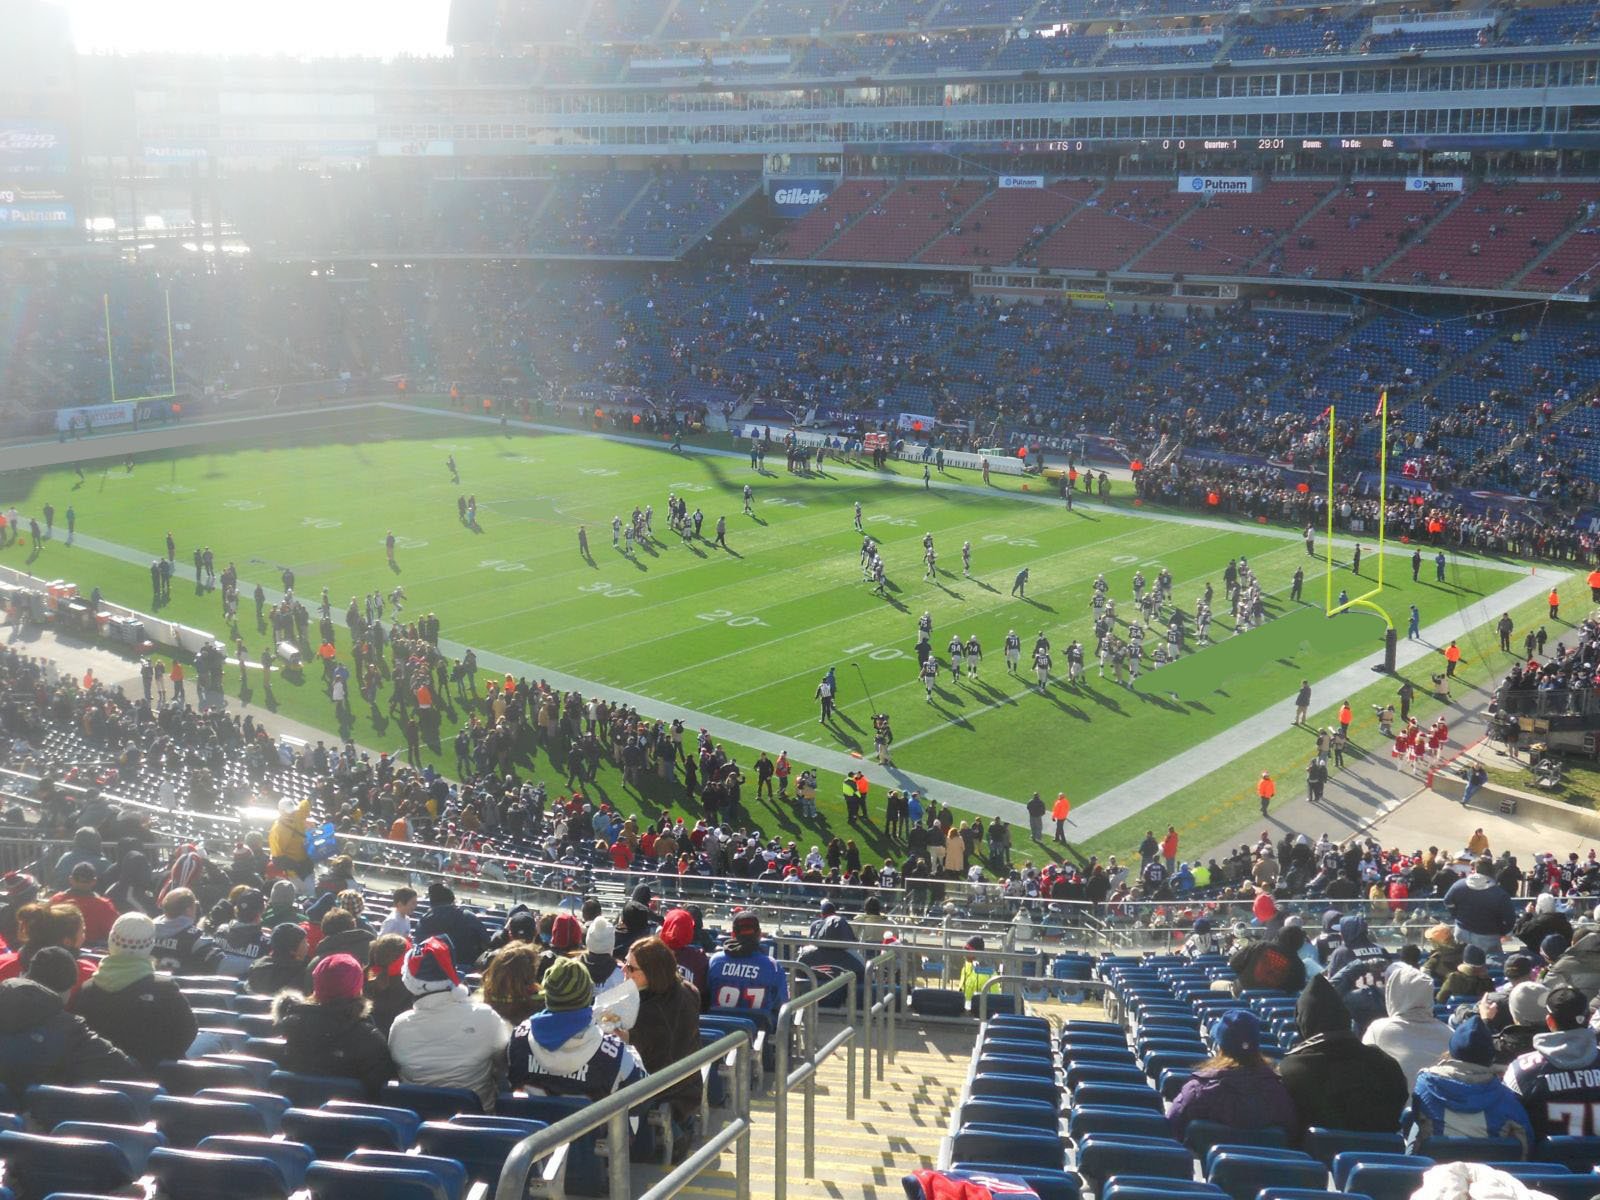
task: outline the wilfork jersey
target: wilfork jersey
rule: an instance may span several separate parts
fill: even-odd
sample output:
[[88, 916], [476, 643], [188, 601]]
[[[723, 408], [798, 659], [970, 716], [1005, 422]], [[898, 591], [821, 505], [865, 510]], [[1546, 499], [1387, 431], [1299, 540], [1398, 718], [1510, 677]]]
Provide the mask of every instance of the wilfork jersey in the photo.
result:
[[789, 997], [787, 973], [767, 953], [759, 951], [744, 955], [733, 955], [725, 950], [713, 954], [707, 967], [707, 982], [712, 1008], [738, 1008], [762, 1011], [775, 1021], [779, 1010]]
[[1583, 1030], [1589, 1041], [1587, 1060], [1579, 1065], [1562, 1065], [1538, 1050], [1518, 1056], [1507, 1068], [1503, 1082], [1522, 1100], [1538, 1140], [1555, 1135], [1590, 1137], [1600, 1135], [1600, 1051], [1595, 1048], [1592, 1034]]

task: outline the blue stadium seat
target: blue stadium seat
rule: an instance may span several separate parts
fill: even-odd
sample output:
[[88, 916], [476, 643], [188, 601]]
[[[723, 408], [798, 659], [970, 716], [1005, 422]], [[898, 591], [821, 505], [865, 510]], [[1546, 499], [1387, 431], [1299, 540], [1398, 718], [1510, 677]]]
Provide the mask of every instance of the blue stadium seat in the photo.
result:
[[465, 1088], [433, 1087], [389, 1081], [381, 1097], [384, 1103], [412, 1110], [423, 1120], [444, 1120], [461, 1113], [482, 1113], [482, 1103], [477, 1093]]
[[1150, 1080], [1159, 1080], [1163, 1072], [1169, 1069], [1179, 1069], [1190, 1070], [1206, 1060], [1207, 1056], [1204, 1052], [1168, 1050], [1151, 1051], [1142, 1058], [1142, 1071]]
[[1331, 1168], [1336, 1155], [1344, 1151], [1363, 1151], [1375, 1153], [1404, 1154], [1404, 1139], [1400, 1134], [1342, 1130], [1312, 1126], [1305, 1135], [1301, 1144], [1305, 1150]]
[[277, 1063], [286, 1048], [286, 1040], [280, 1037], [248, 1037], [240, 1053]]
[[1346, 1193], [1332, 1192], [1318, 1188], [1305, 1189], [1278, 1187], [1266, 1187], [1258, 1194], [1255, 1200], [1356, 1200]]
[[249, 1072], [252, 1081], [242, 1086], [258, 1089], [269, 1087], [271, 1074], [279, 1069], [275, 1060], [271, 1058], [240, 1052], [219, 1052], [203, 1056], [200, 1061], [229, 1064], [240, 1067]]
[[322, 1106], [321, 1111], [376, 1117], [391, 1122], [399, 1129], [402, 1139], [402, 1149], [410, 1147], [423, 1120], [415, 1111], [405, 1107], [369, 1104], [351, 1101], [333, 1100]]
[[1184, 1142], [1198, 1158], [1204, 1160], [1211, 1147], [1218, 1145], [1285, 1148], [1288, 1144], [1287, 1132], [1280, 1128], [1272, 1127], [1255, 1130], [1238, 1129], [1216, 1122], [1201, 1120], [1191, 1121], [1185, 1132]]
[[202, 1140], [196, 1148], [204, 1152], [236, 1155], [269, 1159], [274, 1162], [290, 1187], [295, 1190], [301, 1186], [305, 1172], [315, 1157], [313, 1149], [304, 1143], [250, 1135], [216, 1135]]
[[[1019, 1178], [1034, 1190], [1041, 1200], [1080, 1200], [1082, 1193], [1082, 1183], [1078, 1176], [1071, 1172], [1007, 1164], [959, 1163], [953, 1165], [948, 1173], [952, 1178], [981, 1180], [985, 1176], [1004, 1176], [1015, 1179]], [[913, 1176], [905, 1176], [902, 1181], [908, 1197], [921, 1197], [925, 1194]]]
[[245, 1200], [286, 1200], [293, 1189], [274, 1160], [263, 1157], [163, 1148], [159, 1148], [151, 1153], [148, 1166], [161, 1194], [174, 1200], [213, 1200], [221, 1196]]
[[292, 1108], [284, 1114], [282, 1126], [285, 1136], [311, 1146], [319, 1158], [342, 1159], [354, 1150], [362, 1148], [401, 1150], [407, 1149], [401, 1127], [391, 1120], [373, 1115], [336, 1112], [325, 1109]]
[[[1563, 1164], [1532, 1161], [1518, 1160], [1514, 1161], [1493, 1161], [1482, 1164], [1524, 1180], [1537, 1180], [1545, 1178], [1570, 1176], [1573, 1172]], [[1600, 1177], [1593, 1181], [1600, 1185]]]
[[399, 1169], [346, 1162], [313, 1162], [306, 1174], [305, 1185], [314, 1200], [369, 1200], [380, 1195], [385, 1200], [448, 1200], [446, 1189], [438, 1176], [428, 1171]]
[[186, 1097], [163, 1096], [151, 1101], [151, 1117], [173, 1147], [194, 1147], [201, 1139], [214, 1134], [248, 1134], [265, 1135], [269, 1131], [265, 1116], [260, 1109], [246, 1103]]
[[1120, 1174], [1154, 1176], [1178, 1180], [1190, 1180], [1193, 1174], [1193, 1158], [1177, 1140], [1110, 1134], [1089, 1134], [1078, 1140], [1077, 1167], [1086, 1181], [1096, 1185]]
[[335, 1076], [314, 1076], [279, 1070], [273, 1073], [269, 1081], [270, 1089], [286, 1097], [294, 1107], [314, 1108], [332, 1099], [342, 1099], [360, 1102], [365, 1100], [365, 1090], [359, 1082], [352, 1078]]
[[1380, 1166], [1413, 1167], [1423, 1170], [1434, 1165], [1432, 1159], [1400, 1153], [1387, 1153], [1360, 1151], [1346, 1151], [1336, 1155], [1331, 1165], [1331, 1173], [1335, 1187], [1343, 1191], [1356, 1191], [1350, 1184], [1350, 1175], [1356, 1168], [1364, 1165], [1371, 1167]]
[[1550, 1197], [1554, 1200], [1591, 1200], [1600, 1195], [1600, 1181], [1593, 1173], [1585, 1172], [1581, 1173], [1574, 1172], [1564, 1175], [1541, 1177], [1524, 1181], [1534, 1190]]
[[251, 993], [240, 993], [234, 996], [233, 1005], [234, 1010], [242, 1014], [270, 1014], [275, 998], [271, 996], [256, 995]]
[[1227, 1194], [1214, 1185], [1193, 1180], [1127, 1173], [1118, 1175], [1106, 1181], [1100, 1193], [1101, 1200], [1194, 1200], [1227, 1200]]
[[995, 1072], [983, 1072], [974, 1075], [969, 1086], [969, 1095], [974, 1098], [995, 1096], [1037, 1100], [1059, 1106], [1061, 1095], [1060, 1086], [1053, 1080], [1041, 1076], [1017, 1075]]
[[231, 1027], [244, 1032], [251, 1038], [269, 1038], [276, 1035], [277, 1028], [275, 1018], [269, 1013], [257, 1013], [242, 1012], [233, 1014]]
[[1372, 1200], [1408, 1200], [1417, 1190], [1428, 1165], [1408, 1165], [1392, 1163], [1358, 1162], [1345, 1178], [1344, 1190], [1368, 1197]]
[[958, 1125], [976, 1124], [999, 1125], [1010, 1123], [1020, 1128], [1035, 1129], [1055, 1134], [1059, 1126], [1059, 1114], [1054, 1107], [1043, 1102], [1014, 1098], [970, 1099], [961, 1105], [958, 1116]]
[[996, 991], [978, 993], [968, 1003], [968, 1010], [972, 1015], [984, 1018], [999, 1015], [1011, 1015], [1015, 1013], [1017, 1002], [1016, 996]]
[[149, 1119], [150, 1107], [153, 1100], [163, 1093], [159, 1084], [148, 1080], [115, 1080], [101, 1079], [93, 1086], [122, 1093], [132, 1099], [136, 1107], [138, 1118], [141, 1122]]
[[137, 1125], [144, 1119], [135, 1100], [123, 1092], [101, 1087], [61, 1087], [49, 1085], [33, 1085], [27, 1089], [25, 1100], [28, 1112], [39, 1128], [53, 1128], [64, 1121], [85, 1121], [124, 1125]]
[[1073, 1063], [1094, 1064], [1113, 1066], [1138, 1066], [1138, 1061], [1132, 1050], [1126, 1047], [1096, 1046], [1083, 1046], [1075, 1044], [1068, 1044], [1061, 1047], [1061, 1059], [1064, 1065]]
[[423, 1154], [460, 1161], [471, 1180], [488, 1183], [491, 1193], [498, 1182], [501, 1170], [513, 1148], [529, 1134], [545, 1127], [543, 1122], [534, 1122], [532, 1127], [516, 1128], [478, 1128], [453, 1122], [426, 1122], [420, 1128], [416, 1143]]
[[1574, 1173], [1590, 1172], [1600, 1165], [1600, 1137], [1585, 1137], [1565, 1135], [1556, 1135], [1547, 1138], [1535, 1145], [1534, 1156], [1539, 1161], [1564, 1163]]
[[[569, 1145], [566, 1169], [567, 1191], [586, 1195], [599, 1195], [607, 1189], [606, 1174], [598, 1152], [601, 1131], [594, 1131], [575, 1140]], [[582, 1097], [546, 1097], [500, 1093], [495, 1102], [496, 1114], [554, 1123], [580, 1111], [588, 1102]]]
[[1031, 1075], [1054, 1079], [1056, 1074], [1054, 1065], [1050, 1059], [1032, 1055], [1002, 1054], [983, 1052], [978, 1055], [976, 1067], [977, 1072]]
[[36, 1200], [58, 1191], [111, 1192], [130, 1185], [136, 1176], [124, 1153], [113, 1142], [39, 1135], [16, 1131], [0, 1131], [0, 1162], [4, 1162], [6, 1184], [20, 1200]]
[[1043, 1017], [1012, 1014], [994, 1016], [990, 1022], [991, 1027], [1029, 1030], [1042, 1034], [1048, 1039], [1051, 1033], [1051, 1026], [1049, 1021]]
[[273, 1092], [247, 1088], [216, 1088], [202, 1090], [195, 1098], [220, 1100], [248, 1104], [260, 1111], [266, 1121], [268, 1133], [278, 1133], [283, 1115], [291, 1106], [285, 1098]]
[[1220, 1148], [1209, 1157], [1206, 1179], [1222, 1188], [1235, 1200], [1253, 1200], [1257, 1193], [1266, 1187], [1313, 1188], [1326, 1183], [1327, 1169], [1323, 1164], [1307, 1155], [1290, 1158], [1252, 1153], [1250, 1148], [1235, 1150]]
[[437, 1177], [445, 1189], [447, 1200], [460, 1200], [467, 1190], [468, 1172], [460, 1161], [436, 1156], [397, 1153], [392, 1151], [360, 1150], [349, 1155], [346, 1161], [360, 1165], [426, 1171]]
[[1083, 1105], [1143, 1108], [1158, 1112], [1164, 1111], [1161, 1096], [1149, 1086], [1108, 1083], [1085, 1083], [1074, 1090], [1070, 1098], [1073, 1106]]
[[110, 1142], [123, 1152], [135, 1174], [142, 1174], [149, 1155], [153, 1150], [166, 1144], [166, 1139], [160, 1132], [140, 1125], [124, 1125], [94, 1122], [67, 1121], [55, 1126], [51, 1131], [51, 1136]]
[[1171, 1128], [1164, 1114], [1141, 1109], [1112, 1106], [1075, 1106], [1068, 1114], [1069, 1135], [1075, 1143], [1081, 1142], [1084, 1137], [1096, 1133], [1119, 1134], [1150, 1137], [1166, 1140], [1172, 1138]]
[[1438, 1162], [1483, 1162], [1520, 1160], [1523, 1153], [1523, 1144], [1514, 1138], [1436, 1137], [1417, 1144], [1415, 1153], [1431, 1158]]
[[167, 1093], [177, 1095], [193, 1095], [202, 1089], [231, 1087], [248, 1088], [258, 1086], [257, 1080], [252, 1072], [239, 1065], [203, 1060], [179, 1060], [160, 1062], [155, 1069], [156, 1079]]
[[999, 1036], [990, 1036], [981, 1040], [980, 1045], [982, 1054], [1017, 1055], [1038, 1058], [1053, 1064], [1054, 1056], [1049, 1042], [1030, 1039], [1016, 1039]]
[[1003, 1162], [1062, 1170], [1064, 1158], [1060, 1139], [1052, 1133], [1010, 1132], [1002, 1130], [958, 1128], [952, 1142], [951, 1161], [972, 1162]]
[[1126, 1036], [1119, 1028], [1114, 1030], [1090, 1029], [1080, 1030], [1070, 1027], [1062, 1032], [1057, 1044], [1063, 1047], [1070, 1046], [1086, 1048], [1129, 1049]]
[[1069, 1092], [1086, 1083], [1107, 1083], [1148, 1088], [1148, 1080], [1136, 1066], [1074, 1061], [1067, 1064], [1065, 1071], [1065, 1081]]

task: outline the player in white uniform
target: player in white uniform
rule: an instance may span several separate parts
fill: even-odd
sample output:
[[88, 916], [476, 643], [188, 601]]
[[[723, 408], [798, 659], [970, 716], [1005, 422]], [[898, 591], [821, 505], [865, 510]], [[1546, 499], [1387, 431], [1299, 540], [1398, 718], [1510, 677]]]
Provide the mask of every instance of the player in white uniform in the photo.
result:
[[624, 542], [623, 551], [626, 556], [632, 557], [634, 553], [634, 540], [635, 536], [633, 527], [631, 525], [624, 528], [623, 533], [623, 540]]
[[753, 490], [750, 484], [747, 483], [743, 489], [743, 511], [744, 515], [753, 515]]
[[937, 577], [936, 558], [936, 553], [930, 544], [925, 551], [925, 562], [926, 566], [925, 577], [925, 581], [936, 581]]
[[1017, 672], [1020, 656], [1020, 639], [1014, 630], [1009, 630], [1005, 640], [1004, 653], [1008, 672], [1013, 674]]
[[613, 539], [613, 547], [618, 548], [622, 530], [622, 523], [620, 515], [614, 515], [612, 523]]
[[1084, 659], [1083, 648], [1079, 641], [1074, 640], [1067, 649], [1067, 659], [1069, 671], [1069, 682], [1076, 684], [1083, 678], [1083, 663]]
[[976, 635], [970, 635], [965, 648], [968, 677], [976, 679], [978, 675], [978, 669], [982, 659], [982, 652], [980, 643]]
[[856, 532], [864, 532], [862, 510], [861, 502], [857, 501], [854, 504], [854, 528]]
[[644, 530], [646, 534], [653, 538], [653, 505], [647, 504], [644, 510]]
[[962, 551], [963, 571], [963, 577], [970, 578], [971, 552], [971, 541], [963, 541]]
[[1042, 649], [1035, 652], [1033, 662], [1038, 682], [1038, 687], [1041, 692], [1047, 687], [1049, 680], [1049, 672], [1052, 664], [1050, 656], [1047, 650]]
[[931, 703], [933, 699], [933, 690], [937, 676], [938, 665], [935, 657], [931, 653], [921, 667], [920, 674], [926, 693], [927, 701]]

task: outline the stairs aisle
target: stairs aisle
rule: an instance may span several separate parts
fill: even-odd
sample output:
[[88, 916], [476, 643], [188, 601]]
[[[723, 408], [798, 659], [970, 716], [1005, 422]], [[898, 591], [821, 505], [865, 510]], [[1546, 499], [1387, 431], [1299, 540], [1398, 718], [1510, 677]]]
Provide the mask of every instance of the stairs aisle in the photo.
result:
[[[854, 1122], [845, 1117], [846, 1063], [841, 1050], [819, 1068], [816, 1102], [816, 1178], [804, 1177], [804, 1097], [801, 1088], [791, 1093], [789, 1107], [788, 1197], [792, 1200], [856, 1198], [863, 1200], [900, 1200], [904, 1194], [899, 1179], [911, 1169], [933, 1166], [966, 1077], [975, 1039], [975, 1026], [919, 1025], [914, 1018], [902, 1020], [897, 1031], [897, 1061], [886, 1064], [883, 1081], [874, 1081], [871, 1100], [858, 1099]], [[770, 1197], [773, 1193], [774, 1108], [771, 1087], [753, 1098], [751, 1158], [751, 1196]], [[725, 1152], [722, 1170], [705, 1173], [681, 1194], [706, 1200], [730, 1200], [734, 1196], [733, 1155]], [[837, 1020], [822, 1019], [819, 1032], [826, 1038], [838, 1030]], [[864, 1070], [865, 1058], [858, 1060], [858, 1071]]]

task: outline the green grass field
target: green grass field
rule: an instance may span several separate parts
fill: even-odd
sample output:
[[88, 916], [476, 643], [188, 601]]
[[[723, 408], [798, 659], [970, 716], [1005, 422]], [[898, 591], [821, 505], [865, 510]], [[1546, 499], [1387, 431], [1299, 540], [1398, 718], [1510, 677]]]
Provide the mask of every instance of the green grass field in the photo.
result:
[[[458, 418], [369, 411], [324, 417], [265, 446], [206, 448], [92, 466], [81, 485], [71, 469], [3, 476], [1, 501], [35, 514], [47, 500], [57, 507], [57, 535], [27, 568], [43, 578], [65, 577], [135, 608], [150, 608], [149, 565], [170, 529], [178, 545], [170, 618], [223, 633], [220, 592], [196, 592], [189, 560], [195, 546], [209, 546], [242, 575], [241, 631], [253, 657], [262, 648], [248, 596], [257, 580], [272, 589], [287, 564], [308, 607], [329, 587], [341, 636], [349, 597], [403, 584], [407, 615], [437, 612], [446, 638], [547, 670], [738, 722], [769, 735], [758, 746], [805, 763], [811, 748], [871, 754], [871, 712], [891, 713], [899, 767], [1010, 800], [1065, 789], [1078, 803], [1292, 695], [1299, 684], [1380, 652], [1383, 623], [1371, 614], [1322, 615], [1323, 565], [1294, 540], [1243, 523], [1170, 521], [1125, 509], [1018, 502], [1012, 480], [983, 496], [914, 487], [863, 468], [829, 462], [825, 479], [788, 476], [779, 452], [758, 476], [742, 458], [682, 455], [576, 435], [503, 434]], [[1133, 611], [1131, 577], [1140, 568], [1151, 581], [1162, 566], [1174, 573], [1176, 601], [1190, 613], [1207, 580], [1217, 589], [1217, 642], [1123, 688], [1089, 668], [1087, 686], [1035, 689], [1026, 656], [1041, 629], [1051, 639], [1059, 675], [1072, 637], [1092, 648], [1091, 581], [1104, 571], [1124, 620]], [[1453, 562], [1446, 584], [1413, 583], [1403, 561], [1390, 559], [1384, 602], [1402, 628], [1407, 605], [1417, 602], [1425, 625], [1507, 584], [1513, 577], [1463, 558]], [[916, 619], [929, 611], [940, 658], [951, 635], [978, 635], [986, 651], [980, 680], [955, 683], [946, 669], [930, 704], [915, 673]], [[1267, 625], [1235, 638], [1222, 598], [1223, 566], [1247, 555], [1270, 594]], [[683, 544], [666, 529], [666, 496], [674, 491], [705, 512], [708, 540], [719, 514], [728, 518], [728, 548]], [[332, 707], [315, 672], [303, 682], [275, 681], [273, 702], [289, 715], [331, 730]], [[892, 586], [883, 599], [862, 582], [851, 508], [857, 500], [882, 547]], [[657, 542], [632, 560], [611, 548], [610, 518], [652, 503]], [[836, 667], [842, 700], [835, 723], [820, 725], [812, 691], [828, 667]], [[357, 704], [354, 738], [380, 748], [398, 743], [396, 731]], [[1024, 638], [1024, 673], [1008, 676], [1001, 649], [1009, 628]], [[930, 531], [939, 547], [939, 580], [924, 582], [920, 539]], [[458, 521], [456, 499], [465, 492], [478, 498], [478, 531]], [[1362, 580], [1339, 568], [1335, 587], [1366, 591], [1375, 562], [1368, 558]], [[67, 504], [75, 505], [80, 545], [66, 546], [61, 529]], [[385, 564], [384, 535], [391, 528], [400, 540], [397, 575]], [[1010, 597], [1012, 578], [1025, 565], [1032, 573], [1026, 601]], [[1304, 602], [1287, 600], [1295, 567], [1307, 570]], [[961, 577], [960, 546], [973, 542], [973, 579]], [[587, 524], [594, 562], [578, 555], [578, 524]], [[755, 515], [740, 514], [744, 483], [755, 486]], [[624, 798], [625, 808], [660, 803], [662, 796]], [[19, 545], [0, 556], [14, 568], [26, 557]], [[832, 798], [838, 776], [823, 773], [821, 795]], [[453, 453], [462, 473], [458, 488], [444, 465]], [[1315, 709], [1336, 706], [1343, 697], [1316, 695]], [[976, 485], [976, 475], [952, 471], [946, 479]]]

